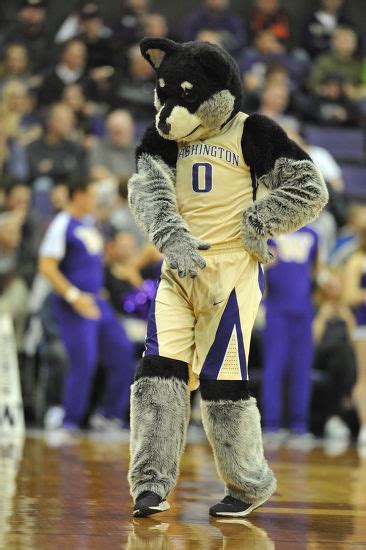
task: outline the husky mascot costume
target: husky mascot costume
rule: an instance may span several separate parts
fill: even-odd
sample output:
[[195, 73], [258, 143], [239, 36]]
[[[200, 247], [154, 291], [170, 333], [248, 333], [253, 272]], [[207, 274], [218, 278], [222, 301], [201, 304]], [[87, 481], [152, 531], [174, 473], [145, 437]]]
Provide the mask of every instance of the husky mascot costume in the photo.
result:
[[238, 69], [232, 58], [221, 48], [204, 42], [176, 43], [168, 39], [146, 38], [140, 44], [142, 54], [156, 71], [155, 109], [157, 113], [154, 125], [147, 129], [137, 150], [137, 172], [129, 180], [129, 202], [136, 220], [148, 238], [164, 256], [161, 277], [149, 316], [145, 352], [136, 373], [131, 396], [131, 459], [128, 477], [136, 516], [147, 516], [170, 508], [166, 498], [176, 483], [190, 415], [190, 389], [201, 386], [203, 424], [213, 451], [218, 473], [226, 485], [226, 496], [208, 511], [213, 516], [245, 516], [270, 498], [276, 487], [276, 480], [264, 457], [259, 414], [255, 399], [249, 394], [247, 364], [251, 332], [263, 289], [262, 265], [271, 259], [266, 240], [281, 233], [292, 232], [315, 218], [328, 201], [326, 186], [313, 162], [272, 120], [258, 114], [248, 115], [241, 112], [242, 88]]

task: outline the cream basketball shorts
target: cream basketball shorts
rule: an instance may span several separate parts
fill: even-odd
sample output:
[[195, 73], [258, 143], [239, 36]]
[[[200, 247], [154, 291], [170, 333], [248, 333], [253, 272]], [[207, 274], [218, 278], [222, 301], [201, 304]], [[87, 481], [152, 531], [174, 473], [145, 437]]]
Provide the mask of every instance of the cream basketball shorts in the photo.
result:
[[262, 266], [245, 251], [240, 240], [213, 246], [208, 251], [199, 251], [206, 259], [206, 266], [193, 280], [189, 277], [179, 278], [177, 272], [170, 269], [164, 260], [161, 276], [149, 315], [144, 356], [157, 355], [186, 362], [190, 368], [190, 387], [197, 387], [199, 379], [236, 380], [248, 380], [248, 359], [251, 333], [263, 292], [264, 280]]

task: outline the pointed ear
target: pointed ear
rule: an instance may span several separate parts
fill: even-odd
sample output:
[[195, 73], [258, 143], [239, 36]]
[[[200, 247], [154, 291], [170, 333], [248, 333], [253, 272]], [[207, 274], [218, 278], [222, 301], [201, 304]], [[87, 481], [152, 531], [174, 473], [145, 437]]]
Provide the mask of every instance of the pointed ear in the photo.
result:
[[222, 49], [209, 43], [205, 43], [201, 42], [200, 45], [202, 45], [195, 57], [204, 70], [207, 75], [217, 81], [225, 87], [229, 85], [233, 77], [236, 68], [234, 60]]
[[175, 52], [181, 49], [181, 45], [171, 40], [163, 38], [144, 38], [140, 43], [140, 49], [143, 56], [151, 65], [157, 72], [165, 56]]

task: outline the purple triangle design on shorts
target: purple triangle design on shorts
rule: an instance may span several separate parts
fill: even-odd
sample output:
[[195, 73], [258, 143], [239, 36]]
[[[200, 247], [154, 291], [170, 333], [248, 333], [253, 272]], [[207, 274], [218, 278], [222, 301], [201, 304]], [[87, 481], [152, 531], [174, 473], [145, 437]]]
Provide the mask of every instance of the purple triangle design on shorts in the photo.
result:
[[200, 375], [200, 378], [213, 380], [217, 379], [231, 338], [234, 327], [236, 327], [238, 351], [242, 381], [248, 378], [245, 352], [239, 313], [239, 309], [235, 289], [234, 287], [229, 297], [218, 326], [214, 340], [204, 362]]
[[155, 310], [156, 298], [160, 282], [160, 280], [157, 284], [155, 293], [154, 298], [151, 304], [148, 317], [147, 328], [146, 340], [145, 345], [146, 349], [143, 356], [152, 355], [159, 355], [159, 347], [157, 331], [156, 318]]
[[262, 294], [263, 295], [265, 288], [265, 278], [262, 265], [258, 262], [258, 283], [260, 290]]

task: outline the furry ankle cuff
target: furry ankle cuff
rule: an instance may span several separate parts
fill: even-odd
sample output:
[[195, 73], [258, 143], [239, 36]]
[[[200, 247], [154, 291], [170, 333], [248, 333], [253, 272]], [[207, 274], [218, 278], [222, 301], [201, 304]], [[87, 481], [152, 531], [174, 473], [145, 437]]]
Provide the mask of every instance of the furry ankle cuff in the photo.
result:
[[230, 400], [231, 401], [246, 400], [250, 398], [250, 394], [248, 386], [248, 381], [244, 380], [233, 381], [229, 380], [212, 380], [202, 379], [200, 382], [200, 386], [201, 396], [203, 400], [208, 401]]

